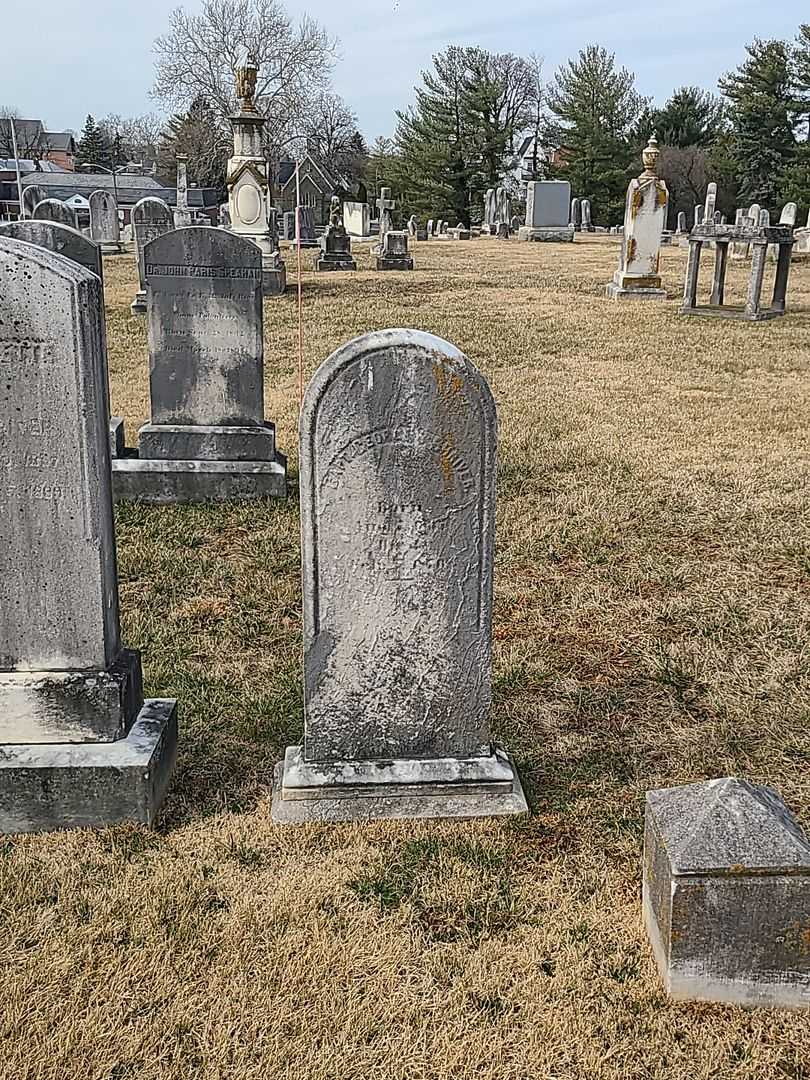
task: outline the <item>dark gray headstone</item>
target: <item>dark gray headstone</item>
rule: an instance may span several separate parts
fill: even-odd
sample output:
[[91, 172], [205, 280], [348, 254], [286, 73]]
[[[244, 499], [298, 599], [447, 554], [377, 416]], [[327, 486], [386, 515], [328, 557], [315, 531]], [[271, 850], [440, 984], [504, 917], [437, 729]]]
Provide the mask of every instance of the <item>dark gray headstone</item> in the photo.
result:
[[376, 261], [377, 270], [413, 270], [413, 259], [409, 252], [408, 243], [408, 232], [396, 230], [390, 230], [383, 235], [381, 249]]
[[[496, 434], [495, 406], [488, 385], [462, 353], [443, 340], [414, 330], [389, 330], [355, 339], [324, 362], [308, 387], [301, 412], [300, 435], [305, 657], [305, 746], [288, 750], [282, 787], [273, 811], [286, 820], [283, 803], [322, 798], [345, 782], [352, 790], [340, 809], [321, 808], [325, 816], [353, 815], [349, 805], [363, 783], [378, 784], [400, 804], [382, 806], [379, 817], [483, 813], [477, 800], [483, 791], [507, 801], [489, 812], [515, 812], [524, 806], [509, 760], [494, 753], [489, 727]], [[465, 811], [435, 800], [433, 807], [408, 805], [409, 796], [449, 795], [454, 783], [472, 798]], [[353, 813], [375, 812], [361, 796]]]
[[34, 210], [32, 217], [36, 220], [52, 221], [75, 229], [77, 225], [77, 219], [74, 210], [59, 199], [50, 198], [38, 203]]
[[781, 1006], [810, 1006], [810, 949], [806, 940], [810, 926], [810, 844], [775, 791], [730, 777], [647, 793], [643, 894], [645, 923], [667, 991], [676, 999], [722, 1001], [748, 1005]]
[[23, 188], [22, 200], [26, 218], [31, 218], [37, 205], [48, 198], [47, 192], [40, 185], [30, 185]]
[[76, 229], [47, 220], [19, 220], [14, 222], [0, 223], [0, 235], [33, 244], [63, 256], [92, 272], [102, 278], [102, 261], [100, 247]]
[[164, 200], [153, 197], [148, 197], [139, 201], [133, 208], [131, 215], [131, 222], [136, 251], [139, 279], [139, 291], [131, 307], [132, 312], [142, 312], [146, 310], [146, 283], [144, 269], [143, 250], [150, 241], [174, 229], [172, 210]]

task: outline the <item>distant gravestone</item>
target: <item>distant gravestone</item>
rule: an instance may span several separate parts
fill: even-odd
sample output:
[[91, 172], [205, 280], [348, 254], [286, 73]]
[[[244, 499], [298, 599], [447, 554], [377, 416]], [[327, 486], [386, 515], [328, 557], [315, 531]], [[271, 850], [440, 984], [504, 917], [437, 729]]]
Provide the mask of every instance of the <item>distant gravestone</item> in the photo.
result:
[[100, 278], [53, 252], [1, 236], [0, 245], [0, 504], [3, 508], [0, 535], [0, 832], [30, 831], [78, 825], [102, 825], [130, 819], [152, 823], [173, 763], [176, 729], [175, 702], [143, 702], [139, 654], [121, 648], [108, 447], [108, 397]]
[[91, 239], [100, 245], [103, 254], [116, 254], [121, 252], [120, 233], [120, 226], [117, 205], [113, 195], [103, 190], [99, 189], [89, 195], [90, 223], [90, 231]]
[[381, 248], [376, 260], [376, 270], [412, 270], [414, 265], [413, 260], [408, 248], [408, 233], [404, 231], [389, 230], [383, 237]]
[[526, 206], [526, 222], [518, 231], [518, 239], [528, 241], [573, 242], [574, 236], [573, 226], [569, 224], [570, 184], [565, 181], [535, 181], [527, 183]]
[[416, 215], [411, 215], [408, 220], [407, 225], [407, 230], [410, 237], [416, 239], [419, 229], [418, 220]]
[[582, 227], [582, 231], [593, 232], [594, 228], [591, 215], [591, 204], [589, 199], [583, 198], [581, 201]]
[[192, 226], [163, 234], [144, 246], [150, 373], [151, 421], [139, 431], [139, 457], [116, 460], [113, 464], [116, 497], [160, 503], [253, 498], [286, 495], [285, 461], [276, 452], [274, 426], [264, 420], [262, 252], [251, 240], [224, 230]]
[[103, 274], [100, 247], [77, 230], [50, 220], [19, 220], [14, 222], [0, 223], [0, 237], [4, 236], [29, 243], [63, 256], [102, 278]]
[[370, 222], [369, 207], [365, 202], [343, 202], [343, 223], [348, 235], [358, 237], [368, 237], [370, 233]]
[[164, 200], [154, 197], [147, 197], [136, 203], [132, 210], [131, 217], [139, 277], [139, 290], [129, 309], [135, 314], [141, 314], [147, 311], [146, 294], [146, 281], [143, 254], [145, 246], [152, 240], [174, 229], [172, 210]]
[[40, 185], [29, 185], [23, 189], [22, 200], [22, 207], [26, 218], [32, 218], [37, 205], [48, 198], [47, 192]]
[[77, 221], [75, 211], [60, 200], [51, 198], [38, 203], [35, 208], [32, 216], [34, 220], [41, 220], [50, 221], [76, 229]]
[[314, 268], [318, 271], [351, 271], [357, 269], [356, 262], [352, 256], [350, 238], [342, 222], [340, 202], [338, 196], [333, 196], [331, 202], [330, 222], [319, 243], [319, 252], [315, 259]]
[[703, 223], [704, 215], [704, 207], [701, 203], [701, 205], [696, 205], [694, 209], [694, 225], [697, 226]]
[[176, 208], [174, 212], [174, 222], [175, 228], [189, 227], [192, 223], [192, 217], [188, 202], [188, 182], [187, 169], [188, 155], [176, 155]]
[[303, 746], [289, 747], [274, 782], [273, 818], [289, 822], [377, 817], [473, 816], [526, 811], [520, 782], [508, 756], [493, 745], [489, 724], [491, 697], [491, 624], [495, 509], [496, 409], [487, 383], [461, 352], [440, 338], [414, 330], [391, 330], [364, 335], [338, 350], [318, 369], [305, 394], [300, 423], [305, 665], [305, 730]]
[[575, 198], [571, 200], [570, 215], [570, 224], [575, 231], [581, 231], [581, 224], [582, 220], [581, 209], [581, 199]]
[[677, 218], [676, 234], [680, 235], [687, 233], [687, 217], [685, 211], [679, 211]]
[[667, 992], [679, 1000], [720, 1001], [749, 1006], [810, 1007], [810, 950], [806, 939], [810, 920], [810, 844], [776, 791], [731, 777], [647, 792], [645, 823], [643, 883], [643, 910], [646, 927]]
[[492, 188], [486, 190], [484, 201], [484, 220], [481, 232], [488, 235], [492, 233], [496, 224], [497, 210], [497, 202], [496, 189]]

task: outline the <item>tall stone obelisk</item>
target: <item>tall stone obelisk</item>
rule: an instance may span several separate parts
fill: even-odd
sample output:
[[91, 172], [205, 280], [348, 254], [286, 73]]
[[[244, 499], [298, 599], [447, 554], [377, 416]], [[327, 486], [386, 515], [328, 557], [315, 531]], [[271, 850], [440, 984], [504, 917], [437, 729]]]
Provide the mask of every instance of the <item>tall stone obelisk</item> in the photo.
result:
[[236, 88], [240, 103], [240, 110], [230, 118], [234, 137], [234, 152], [228, 163], [227, 179], [230, 231], [241, 234], [257, 245], [262, 253], [263, 291], [265, 295], [282, 295], [286, 288], [286, 266], [280, 257], [277, 230], [274, 226], [274, 214], [269, 207], [269, 184], [262, 142], [265, 120], [257, 110], [254, 99], [257, 75], [257, 68], [249, 64], [236, 70]]

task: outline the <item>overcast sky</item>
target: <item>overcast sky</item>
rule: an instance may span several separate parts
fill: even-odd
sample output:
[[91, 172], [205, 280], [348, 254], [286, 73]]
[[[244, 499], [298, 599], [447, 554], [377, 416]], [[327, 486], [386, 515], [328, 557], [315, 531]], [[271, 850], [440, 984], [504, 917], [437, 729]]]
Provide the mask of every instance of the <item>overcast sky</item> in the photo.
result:
[[[587, 43], [598, 42], [615, 52], [618, 61], [636, 74], [638, 90], [662, 103], [674, 87], [690, 83], [716, 90], [717, 75], [742, 62], [745, 44], [755, 37], [793, 39], [801, 20], [810, 20], [810, 10], [798, 0], [777, 0], [763, 5], [759, 0], [686, 0], [673, 4], [654, 5], [623, 0], [515, 0], [505, 5], [475, 0], [314, 0], [304, 5], [295, 0], [286, 6], [295, 17], [305, 10], [341, 39], [341, 58], [334, 71], [334, 85], [356, 113], [366, 138], [393, 134], [395, 109], [408, 105], [421, 70], [430, 65], [431, 55], [449, 44], [478, 45], [493, 51], [536, 52], [545, 58], [546, 76]], [[148, 96], [152, 80], [154, 38], [166, 29], [175, 0], [3, 0], [3, 46], [0, 64], [0, 105], [17, 106], [24, 117], [42, 118], [52, 130], [81, 129], [86, 113], [133, 115], [158, 109]], [[199, 0], [186, 0], [185, 8], [198, 9]]]

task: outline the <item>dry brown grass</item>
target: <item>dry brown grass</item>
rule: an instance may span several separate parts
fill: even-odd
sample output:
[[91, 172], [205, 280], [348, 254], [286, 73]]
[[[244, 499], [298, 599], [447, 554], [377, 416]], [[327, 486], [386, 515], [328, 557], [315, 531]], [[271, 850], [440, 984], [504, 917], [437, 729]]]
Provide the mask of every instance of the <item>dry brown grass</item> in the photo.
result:
[[[528, 820], [278, 829], [269, 821], [270, 766], [301, 729], [298, 505], [216, 508], [120, 509], [118, 521], [125, 640], [143, 650], [149, 692], [180, 697], [184, 732], [176, 781], [158, 834], [132, 828], [0, 840], [0, 1076], [5, 1080], [268, 1080], [623, 1080], [655, 1078], [810, 1078], [810, 1026], [806, 1015], [668, 1003], [661, 990], [639, 919], [639, 873], [644, 789], [733, 772], [775, 784], [810, 826], [810, 668], [808, 664], [810, 267], [794, 267], [787, 319], [759, 326], [681, 319], [675, 303], [619, 307], [601, 298], [615, 261], [614, 242], [581, 236], [573, 248], [488, 241], [418, 245], [414, 274], [373, 274], [363, 252], [360, 273], [305, 278], [306, 374], [348, 337], [378, 327], [413, 326], [439, 333], [466, 351], [492, 382], [501, 423], [493, 727], [516, 754], [534, 809]], [[107, 263], [112, 406], [127, 418], [131, 438], [148, 411], [144, 322], [127, 314], [135, 283], [129, 258]], [[296, 476], [295, 300], [266, 302], [267, 407]], [[680, 294], [684, 254], [664, 251], [665, 282], [673, 299]]]

